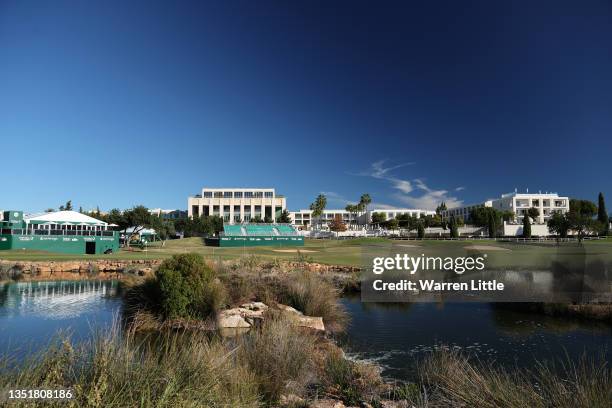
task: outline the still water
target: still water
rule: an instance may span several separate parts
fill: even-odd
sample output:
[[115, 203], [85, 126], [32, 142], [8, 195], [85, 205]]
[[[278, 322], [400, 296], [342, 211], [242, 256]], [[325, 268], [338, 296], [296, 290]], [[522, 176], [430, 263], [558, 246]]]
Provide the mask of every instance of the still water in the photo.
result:
[[[499, 309], [490, 304], [460, 303], [439, 305], [430, 303], [393, 305], [387, 304], [361, 303], [359, 296], [342, 299], [351, 317], [351, 323], [341, 341], [351, 356], [376, 362], [384, 367], [384, 375], [400, 379], [412, 378], [416, 361], [438, 347], [446, 346], [464, 351], [480, 359], [490, 359], [507, 366], [532, 366], [536, 360], [568, 356], [575, 358], [586, 350], [591, 356], [603, 351], [608, 361], [612, 360], [612, 327], [604, 325]], [[97, 329], [110, 327], [121, 311], [121, 301], [117, 293], [117, 281], [57, 281], [53, 282], [27, 282], [0, 284], [0, 354], [24, 354], [46, 345], [59, 330], [69, 333], [74, 340], [87, 339]]]
[[536, 361], [570, 358], [577, 359], [584, 353], [594, 357], [602, 353], [608, 361], [612, 361], [612, 327], [604, 324], [545, 316], [540, 314], [519, 312], [500, 308], [493, 304], [481, 303], [449, 303], [445, 304], [425, 303], [407, 304], [363, 303], [359, 296], [342, 299], [351, 317], [351, 323], [345, 335], [341, 340], [348, 353], [352, 357], [376, 362], [383, 367], [385, 376], [400, 379], [411, 379], [416, 374], [414, 370], [416, 362], [438, 348], [448, 348], [462, 351], [481, 361], [490, 361], [508, 367], [533, 367]]
[[75, 340], [87, 339], [95, 329], [103, 329], [109, 327], [120, 310], [121, 301], [117, 294], [118, 283], [114, 281], [94, 281], [85, 281], [22, 282], [5, 284], [0, 284], [0, 353], [8, 353], [18, 355], [35, 350], [47, 344], [60, 330]]

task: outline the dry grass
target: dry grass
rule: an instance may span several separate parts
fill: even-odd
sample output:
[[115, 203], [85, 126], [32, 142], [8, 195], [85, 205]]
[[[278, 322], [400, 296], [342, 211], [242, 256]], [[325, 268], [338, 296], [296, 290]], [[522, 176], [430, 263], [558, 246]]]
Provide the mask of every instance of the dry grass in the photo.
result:
[[536, 370], [505, 370], [486, 365], [472, 363], [465, 356], [452, 352], [440, 352], [435, 354], [421, 366], [422, 384], [420, 389], [427, 390], [410, 401], [417, 407], [472, 407], [487, 408], [558, 407], [562, 408], [589, 407], [609, 407], [612, 400], [612, 372], [603, 359], [601, 363], [585, 358], [576, 363], [569, 361], [559, 365], [540, 365]]
[[[128, 333], [121, 337], [116, 330], [108, 334], [98, 334], [90, 343], [72, 344], [67, 340], [57, 340], [39, 354], [20, 362], [5, 358], [0, 363], [0, 389], [40, 388], [49, 389], [72, 389], [75, 396], [73, 400], [49, 404], [65, 407], [232, 407], [255, 407], [261, 404], [255, 375], [235, 357], [236, 350], [219, 341], [210, 340], [197, 334], [161, 335], [157, 338], [138, 340]], [[15, 402], [11, 406], [33, 406], [32, 402]]]

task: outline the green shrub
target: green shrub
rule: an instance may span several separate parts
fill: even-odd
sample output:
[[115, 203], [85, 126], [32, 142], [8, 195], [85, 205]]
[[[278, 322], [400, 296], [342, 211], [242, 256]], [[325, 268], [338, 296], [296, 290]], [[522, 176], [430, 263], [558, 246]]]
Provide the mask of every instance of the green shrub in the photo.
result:
[[164, 261], [156, 272], [156, 282], [158, 287], [160, 311], [166, 319], [181, 318], [207, 318], [224, 305], [225, 299], [225, 291], [222, 284], [217, 280], [214, 270], [207, 266], [201, 256], [197, 254], [180, 254]]

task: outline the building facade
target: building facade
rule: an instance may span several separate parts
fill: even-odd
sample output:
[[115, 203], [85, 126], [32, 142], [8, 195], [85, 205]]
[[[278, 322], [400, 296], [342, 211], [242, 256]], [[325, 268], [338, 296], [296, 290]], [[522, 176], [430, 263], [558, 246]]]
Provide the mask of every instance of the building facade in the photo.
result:
[[520, 224], [526, 212], [529, 208], [536, 208], [539, 212], [539, 216], [534, 220], [536, 224], [545, 224], [555, 212], [563, 214], [569, 211], [569, 197], [564, 196], [560, 196], [556, 193], [527, 193], [520, 193], [516, 192], [504, 194], [498, 199], [488, 200], [483, 203], [447, 209], [441, 212], [442, 218], [448, 220], [451, 216], [463, 218], [464, 222], [469, 223], [471, 210], [480, 207], [491, 207], [498, 210], [512, 213], [514, 216], [510, 223]]
[[[322, 215], [317, 222], [324, 227], [337, 217], [340, 217], [347, 226], [360, 228], [369, 224], [373, 213], [380, 213], [384, 214], [386, 219], [390, 220], [402, 214], [407, 214], [418, 218], [422, 216], [431, 215], [435, 215], [435, 211], [416, 209], [399, 208], [397, 209], [381, 209], [373, 208], [366, 212], [352, 213], [342, 209], [334, 209], [324, 210]], [[312, 214], [312, 210], [307, 209], [303, 209], [298, 211], [289, 212], [293, 225], [299, 228], [308, 228], [312, 223], [313, 218]]]
[[225, 222], [230, 224], [244, 222], [248, 222], [253, 218], [258, 216], [262, 219], [276, 220], [286, 208], [286, 198], [281, 195], [277, 195], [274, 188], [203, 188], [201, 193], [188, 198], [188, 215], [190, 218], [196, 216], [210, 216], [214, 215], [222, 217]]

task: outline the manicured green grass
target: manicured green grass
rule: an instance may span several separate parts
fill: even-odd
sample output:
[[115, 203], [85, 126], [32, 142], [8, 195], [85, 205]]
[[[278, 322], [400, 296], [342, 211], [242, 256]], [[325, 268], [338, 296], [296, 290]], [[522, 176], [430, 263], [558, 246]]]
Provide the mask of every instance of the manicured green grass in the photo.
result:
[[[167, 241], [164, 246], [157, 244], [150, 246], [146, 251], [138, 249], [125, 250], [109, 255], [90, 255], [50, 253], [42, 251], [22, 251], [16, 250], [0, 252], [0, 259], [11, 260], [42, 261], [53, 261], [107, 259], [127, 260], [144, 259], [164, 259], [176, 254], [194, 252], [208, 258], [223, 259], [233, 259], [238, 257], [252, 255], [264, 259], [295, 260], [299, 259], [327, 264], [350, 265], [359, 266], [362, 260], [362, 249], [365, 244], [382, 245], [392, 243], [405, 246], [405, 251], [416, 254], [422, 247], [425, 252], [449, 249], [460, 249], [471, 245], [503, 247], [511, 251], [495, 251], [495, 259], [502, 260], [522, 259], [529, 264], [534, 257], [556, 253], [557, 247], [553, 244], [525, 243], [509, 243], [481, 240], [457, 241], [394, 241], [382, 238], [368, 238], [348, 240], [318, 240], [306, 239], [304, 247], [259, 247], [229, 248], [207, 247], [200, 238], [186, 238], [186, 239]], [[587, 254], [612, 256], [612, 240], [601, 240], [599, 241], [589, 241], [584, 244]], [[298, 257], [296, 249], [301, 251]], [[572, 246], [577, 244], [562, 244]]]

